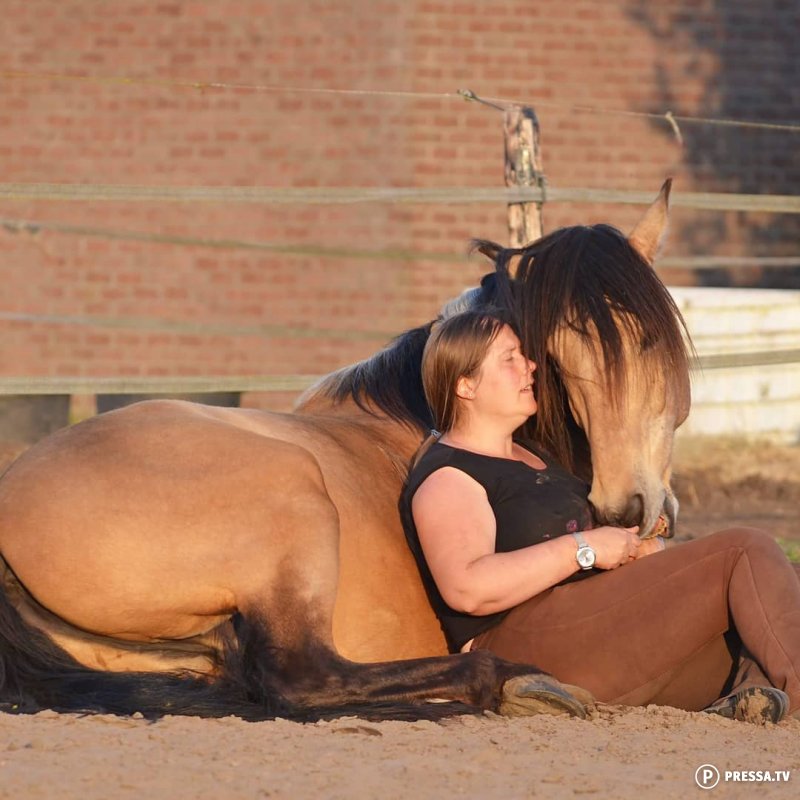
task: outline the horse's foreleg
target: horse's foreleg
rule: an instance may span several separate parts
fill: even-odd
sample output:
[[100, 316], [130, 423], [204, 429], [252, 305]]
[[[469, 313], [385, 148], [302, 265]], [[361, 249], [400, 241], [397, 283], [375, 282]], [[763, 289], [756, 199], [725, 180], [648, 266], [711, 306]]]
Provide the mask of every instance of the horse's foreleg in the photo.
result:
[[332, 643], [333, 591], [319, 588], [332, 585], [325, 573], [334, 566], [322, 567], [317, 581], [306, 560], [304, 573], [311, 579], [307, 581], [290, 580], [275, 588], [268, 607], [243, 607], [236, 626], [236, 639], [224, 658], [223, 673], [237, 676], [236, 681], [255, 702], [273, 702], [276, 697], [301, 713], [369, 713], [369, 707], [382, 707], [384, 716], [392, 717], [392, 706], [407, 708], [410, 703], [420, 708], [419, 716], [441, 716], [443, 709], [423, 711], [425, 702], [441, 700], [464, 704], [473, 709], [488, 709], [512, 716], [546, 713], [586, 717], [586, 705], [592, 702], [589, 694], [565, 685], [534, 667], [507, 662], [484, 650], [456, 655], [377, 663], [355, 663], [339, 656]]
[[[269, 626], [258, 620], [249, 619], [240, 623], [238, 632], [241, 649], [238, 656], [245, 663], [259, 663], [258, 676], [267, 682], [268, 695], [283, 697], [293, 708], [313, 714], [339, 710], [343, 713], [363, 712], [371, 707], [384, 709], [384, 715], [392, 716], [392, 707], [407, 709], [408, 704], [420, 707], [420, 716], [424, 716], [424, 703], [432, 701], [446, 701], [461, 703], [473, 709], [488, 709], [512, 716], [546, 713], [586, 717], [586, 704], [592, 701], [588, 694], [562, 684], [533, 667], [503, 661], [487, 651], [478, 651], [457, 655], [380, 663], [360, 664], [343, 659], [309, 630], [303, 642], [296, 642], [289, 648], [276, 646], [269, 634]], [[445, 710], [439, 705], [437, 712]]]

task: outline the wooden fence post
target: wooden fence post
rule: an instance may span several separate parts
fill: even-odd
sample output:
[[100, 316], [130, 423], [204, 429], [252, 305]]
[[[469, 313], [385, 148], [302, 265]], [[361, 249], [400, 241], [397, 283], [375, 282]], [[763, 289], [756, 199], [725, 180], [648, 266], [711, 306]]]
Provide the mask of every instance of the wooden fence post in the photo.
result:
[[[539, 125], [534, 109], [526, 106], [509, 106], [504, 113], [505, 161], [505, 181], [507, 186], [543, 186], [544, 179], [539, 138]], [[509, 238], [511, 247], [521, 247], [543, 236], [542, 203], [531, 202], [509, 203], [508, 208]]]

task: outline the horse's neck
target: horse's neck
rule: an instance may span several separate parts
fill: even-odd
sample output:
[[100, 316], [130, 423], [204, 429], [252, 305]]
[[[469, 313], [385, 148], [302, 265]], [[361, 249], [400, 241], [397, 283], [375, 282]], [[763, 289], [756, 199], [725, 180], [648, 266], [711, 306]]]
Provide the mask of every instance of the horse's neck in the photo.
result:
[[372, 444], [378, 447], [405, 473], [411, 459], [423, 440], [423, 433], [411, 425], [392, 419], [376, 408], [373, 414], [362, 408], [352, 399], [334, 401], [322, 395], [316, 394], [302, 399], [294, 410], [294, 415], [338, 422], [363, 437]]

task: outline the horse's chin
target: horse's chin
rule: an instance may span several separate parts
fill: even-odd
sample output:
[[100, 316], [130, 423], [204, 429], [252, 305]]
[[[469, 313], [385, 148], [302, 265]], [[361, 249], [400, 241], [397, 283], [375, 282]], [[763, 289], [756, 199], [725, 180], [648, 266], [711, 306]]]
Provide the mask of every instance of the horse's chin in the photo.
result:
[[662, 514], [666, 517], [667, 523], [667, 532], [661, 535], [666, 538], [670, 538], [674, 537], [679, 508], [679, 502], [672, 491], [671, 487], [667, 486], [663, 510]]
[[664, 502], [660, 513], [656, 518], [655, 522], [649, 525], [639, 534], [641, 539], [648, 539], [657, 536], [664, 538], [674, 538], [679, 504], [670, 487], [666, 487]]

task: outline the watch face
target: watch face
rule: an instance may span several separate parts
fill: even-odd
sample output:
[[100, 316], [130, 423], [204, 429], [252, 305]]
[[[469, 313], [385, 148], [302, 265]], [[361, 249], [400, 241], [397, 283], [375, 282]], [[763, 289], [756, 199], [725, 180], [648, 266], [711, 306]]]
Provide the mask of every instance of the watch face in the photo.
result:
[[589, 568], [593, 566], [595, 562], [595, 553], [589, 546], [578, 550], [576, 558], [579, 564], [582, 568]]

